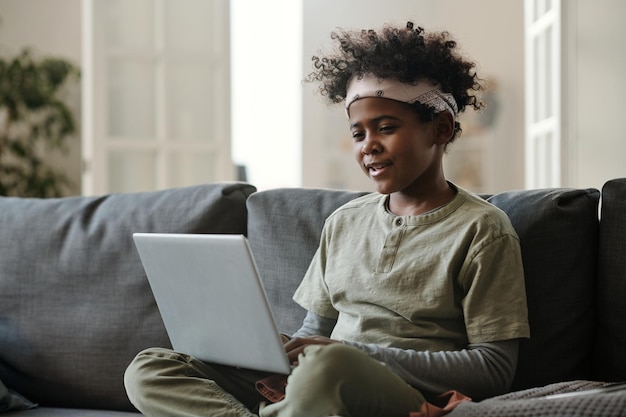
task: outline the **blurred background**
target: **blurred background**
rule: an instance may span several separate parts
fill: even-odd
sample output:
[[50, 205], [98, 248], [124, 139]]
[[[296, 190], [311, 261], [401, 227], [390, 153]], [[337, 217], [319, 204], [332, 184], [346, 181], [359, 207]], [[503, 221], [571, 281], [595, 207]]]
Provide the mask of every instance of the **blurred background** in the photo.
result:
[[[512, 189], [548, 187], [600, 187], [606, 180], [625, 175], [626, 144], [619, 123], [626, 84], [620, 72], [626, 62], [625, 1], [613, 0], [279, 0], [0, 0], [0, 170], [0, 194], [83, 195], [153, 190], [217, 181], [247, 180], [261, 189], [298, 186], [366, 190], [372, 188], [353, 160], [348, 125], [341, 105], [328, 105], [312, 85], [302, 83], [311, 68], [311, 56], [331, 48], [330, 32], [339, 27], [348, 29], [379, 28], [386, 23], [404, 25], [408, 19], [428, 30], [449, 30], [466, 55], [477, 62], [477, 74], [488, 81], [487, 110], [477, 114], [469, 112], [461, 117], [463, 135], [450, 149], [444, 163], [450, 180], [473, 191], [492, 193]], [[11, 179], [19, 172], [27, 176], [28, 190]], [[42, 192], [55, 179], [56, 191]]]

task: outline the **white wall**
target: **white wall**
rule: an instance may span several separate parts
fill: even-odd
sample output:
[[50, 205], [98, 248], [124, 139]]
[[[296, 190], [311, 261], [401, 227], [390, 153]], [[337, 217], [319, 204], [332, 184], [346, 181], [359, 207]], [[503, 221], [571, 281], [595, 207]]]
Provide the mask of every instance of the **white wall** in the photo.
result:
[[567, 5], [574, 9], [576, 27], [573, 31], [576, 37], [573, 43], [575, 68], [566, 68], [573, 74], [577, 99], [571, 103], [574, 107], [571, 119], [573, 148], [571, 172], [568, 186], [600, 188], [609, 178], [626, 177], [626, 134], [623, 126], [624, 116], [624, 102], [626, 95], [626, 80], [623, 74], [626, 67], [626, 49], [623, 44], [626, 39], [626, 28], [623, 23], [626, 12], [626, 2], [619, 0], [570, 0]]
[[[436, 0], [304, 0], [304, 74], [311, 69], [310, 57], [320, 50], [327, 50], [331, 43], [329, 33], [339, 26], [348, 29], [379, 28], [385, 23], [404, 25], [408, 19], [428, 31], [447, 30], [453, 35], [463, 52], [479, 64], [477, 70], [480, 77], [497, 79], [500, 99], [499, 116], [495, 125], [483, 141], [487, 152], [484, 173], [487, 183], [484, 188], [492, 192], [507, 189], [523, 187], [524, 76], [523, 71], [523, 0]], [[314, 86], [307, 86], [304, 95], [304, 108], [303, 181], [306, 186], [327, 186], [333, 182], [333, 176], [347, 178], [348, 188], [366, 189], [371, 186], [350, 157], [330, 156], [336, 160], [325, 170], [320, 163], [329, 157], [329, 149], [339, 143], [344, 147], [350, 147], [345, 116], [340, 106], [328, 106], [318, 94], [313, 94]], [[461, 141], [470, 138], [467, 134], [450, 147], [450, 153], [463, 151]]]
[[[67, 59], [80, 68], [81, 62], [81, 0], [0, 0], [0, 53], [5, 57], [15, 56], [25, 47], [30, 47], [36, 55], [41, 57], [50, 56]], [[80, 137], [78, 133], [72, 142], [70, 151], [68, 155], [56, 155], [51, 160], [52, 165], [65, 171], [73, 181], [72, 194], [80, 194], [81, 159], [80, 144]], [[80, 130], [80, 91], [73, 91], [68, 103], [73, 110]]]

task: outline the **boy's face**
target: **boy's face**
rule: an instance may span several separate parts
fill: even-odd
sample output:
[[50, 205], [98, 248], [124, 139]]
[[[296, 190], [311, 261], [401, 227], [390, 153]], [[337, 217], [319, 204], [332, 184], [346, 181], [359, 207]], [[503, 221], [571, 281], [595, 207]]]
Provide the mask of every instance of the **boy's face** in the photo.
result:
[[421, 195], [443, 179], [442, 160], [445, 142], [449, 139], [437, 134], [437, 122], [422, 122], [417, 114], [408, 104], [384, 98], [369, 97], [357, 100], [350, 107], [350, 128], [353, 139], [353, 149], [356, 160], [366, 175], [374, 181], [377, 191], [384, 194], [403, 193], [413, 196]]

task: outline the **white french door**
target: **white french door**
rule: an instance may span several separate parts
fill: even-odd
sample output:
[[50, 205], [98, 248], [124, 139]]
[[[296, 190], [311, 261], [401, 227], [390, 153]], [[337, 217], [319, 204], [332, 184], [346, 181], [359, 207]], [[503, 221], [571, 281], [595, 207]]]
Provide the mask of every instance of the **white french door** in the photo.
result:
[[83, 179], [83, 194], [89, 195], [122, 192], [146, 191], [223, 180], [231, 180], [235, 177], [230, 148], [229, 1], [222, 0], [83, 0], [83, 157], [85, 164]]
[[561, 34], [562, 13], [560, 0], [525, 0], [525, 54], [526, 64], [525, 73], [526, 87], [525, 178], [525, 188], [561, 187], [562, 159], [562, 123], [561, 72], [562, 49]]

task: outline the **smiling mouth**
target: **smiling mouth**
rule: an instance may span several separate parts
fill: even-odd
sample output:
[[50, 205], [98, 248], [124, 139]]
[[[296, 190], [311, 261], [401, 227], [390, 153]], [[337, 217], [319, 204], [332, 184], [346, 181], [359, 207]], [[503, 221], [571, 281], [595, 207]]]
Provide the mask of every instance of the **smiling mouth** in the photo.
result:
[[375, 176], [379, 174], [387, 168], [391, 164], [387, 163], [375, 163], [371, 164], [368, 164], [365, 166], [370, 174], [370, 175]]

